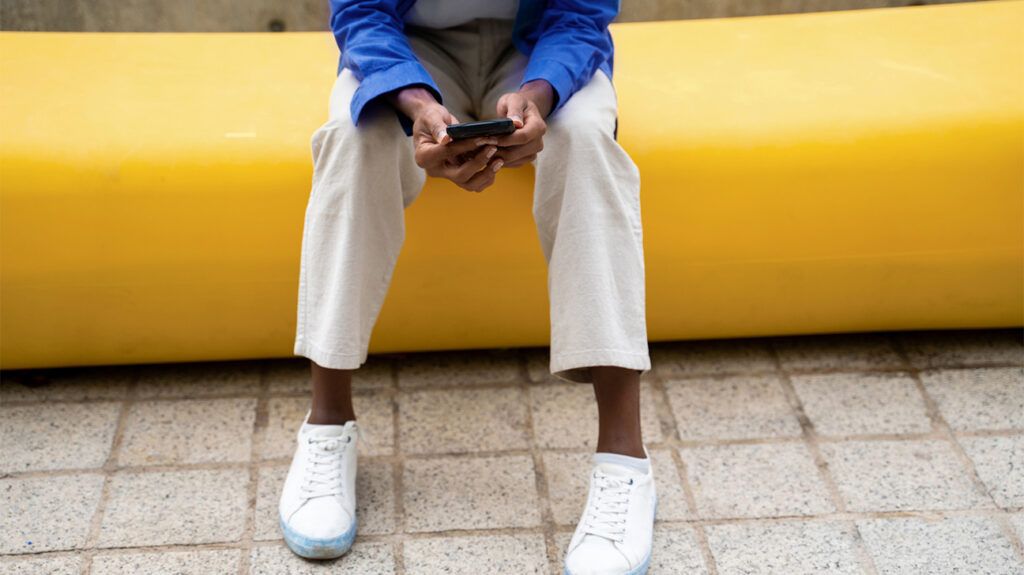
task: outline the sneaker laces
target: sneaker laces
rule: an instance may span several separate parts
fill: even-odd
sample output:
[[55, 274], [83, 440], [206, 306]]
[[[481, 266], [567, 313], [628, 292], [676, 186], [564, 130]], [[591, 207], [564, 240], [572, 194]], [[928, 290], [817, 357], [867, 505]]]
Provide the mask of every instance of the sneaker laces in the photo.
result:
[[593, 496], [583, 518], [584, 533], [601, 537], [617, 542], [622, 542], [624, 537], [628, 508], [630, 488], [633, 484], [633, 479], [629, 479], [611, 476], [596, 470], [593, 476], [595, 484]]
[[348, 444], [352, 442], [352, 435], [342, 437], [326, 437], [310, 436], [305, 439], [310, 447], [308, 452], [303, 484], [301, 488], [302, 496], [307, 499], [324, 496], [339, 495], [343, 494], [343, 460]]

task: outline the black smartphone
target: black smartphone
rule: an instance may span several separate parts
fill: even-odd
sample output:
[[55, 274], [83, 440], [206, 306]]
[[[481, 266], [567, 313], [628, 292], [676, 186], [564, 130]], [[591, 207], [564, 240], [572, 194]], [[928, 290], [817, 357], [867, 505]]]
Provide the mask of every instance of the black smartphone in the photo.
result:
[[477, 137], [496, 136], [509, 134], [515, 131], [515, 126], [510, 118], [499, 119], [448, 125], [446, 129], [450, 137], [454, 140], [462, 140]]

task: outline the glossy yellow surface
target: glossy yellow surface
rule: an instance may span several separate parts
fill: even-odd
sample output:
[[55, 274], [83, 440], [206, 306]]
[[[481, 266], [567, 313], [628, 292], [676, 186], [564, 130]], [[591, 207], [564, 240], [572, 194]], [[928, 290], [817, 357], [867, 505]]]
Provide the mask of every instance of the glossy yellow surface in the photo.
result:
[[[620, 103], [620, 140], [641, 168], [647, 270], [649, 334], [652, 340], [868, 330], [1021, 325], [1024, 321], [1024, 103], [1023, 3], [986, 2], [932, 7], [753, 18], [616, 25], [616, 80]], [[0, 37], [0, 363], [5, 368], [281, 356], [291, 356], [302, 223], [311, 174], [310, 135], [325, 118], [337, 52], [330, 34], [78, 34], [2, 33]], [[545, 269], [530, 214], [531, 172], [508, 170], [493, 189], [478, 196], [434, 180], [407, 213], [407, 241], [373, 339], [372, 352], [545, 344], [548, 333]]]

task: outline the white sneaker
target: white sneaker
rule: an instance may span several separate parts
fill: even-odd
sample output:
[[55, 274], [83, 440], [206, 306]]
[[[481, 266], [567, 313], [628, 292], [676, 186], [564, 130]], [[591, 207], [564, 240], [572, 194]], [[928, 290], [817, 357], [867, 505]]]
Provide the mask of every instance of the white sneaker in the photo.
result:
[[[293, 552], [302, 557], [314, 559], [338, 558], [349, 550], [355, 538], [357, 526], [355, 496], [358, 428], [354, 420], [342, 425], [319, 425], [304, 432], [300, 427], [296, 450], [282, 492], [279, 505], [279, 519], [285, 542]], [[309, 412], [303, 423], [308, 422]]]
[[585, 508], [568, 547], [565, 562], [565, 575], [642, 575], [647, 572], [650, 560], [657, 499], [652, 467], [646, 474], [635, 469], [616, 464], [595, 462], [591, 473], [589, 494]]

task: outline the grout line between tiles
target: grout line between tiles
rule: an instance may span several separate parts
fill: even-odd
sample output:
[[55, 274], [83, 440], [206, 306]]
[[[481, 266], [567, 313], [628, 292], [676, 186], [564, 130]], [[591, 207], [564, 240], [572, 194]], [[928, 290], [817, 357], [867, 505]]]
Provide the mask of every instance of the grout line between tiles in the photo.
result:
[[115, 432], [108, 457], [102, 468], [104, 477], [99, 500], [91, 521], [87, 537], [83, 546], [81, 575], [90, 575], [92, 567], [92, 561], [96, 551], [96, 546], [100, 533], [102, 522], [110, 495], [111, 485], [116, 468], [116, 462], [119, 458], [129, 415], [134, 404], [138, 385], [138, 371], [134, 371], [127, 387], [126, 396], [122, 402]]
[[524, 407], [528, 449], [534, 468], [535, 487], [538, 497], [538, 509], [540, 516], [548, 568], [554, 573], [562, 572], [555, 566], [560, 566], [562, 562], [561, 551], [556, 544], [555, 537], [553, 515], [550, 502], [550, 494], [546, 467], [543, 457], [542, 450], [538, 447], [533, 419], [533, 401], [528, 364], [528, 359], [525, 353], [521, 352], [519, 357], [521, 381], [519, 385], [525, 403]]
[[238, 575], [245, 575], [251, 571], [252, 546], [256, 528], [260, 467], [260, 461], [262, 446], [262, 441], [268, 418], [268, 397], [270, 385], [269, 376], [269, 362], [262, 362], [260, 368], [259, 390], [254, 419], [250, 435], [250, 450], [248, 466], [249, 474], [249, 480], [247, 488], [247, 503], [245, 519], [241, 540], [242, 552], [239, 560]]
[[933, 426], [939, 433], [941, 439], [949, 445], [969, 477], [975, 489], [986, 497], [995, 508], [1000, 507], [978, 474], [973, 462], [959, 443], [951, 427], [945, 419], [937, 403], [928, 392], [920, 376], [920, 370], [912, 365], [906, 352], [898, 338], [891, 338], [892, 344], [900, 356], [907, 363], [906, 368], [914, 382], [925, 405], [927, 415], [932, 422]]
[[405, 517], [404, 500], [404, 454], [402, 449], [400, 427], [400, 373], [399, 358], [391, 358], [389, 363], [391, 374], [391, 379], [389, 387], [392, 411], [393, 445], [392, 475], [393, 503], [392, 515], [394, 540], [392, 546], [392, 551], [395, 570], [395, 575], [405, 575], [404, 552]]
[[[722, 447], [748, 445], [779, 445], [804, 443], [803, 436], [781, 436], [760, 438], [688, 441], [668, 437], [658, 442], [645, 443], [649, 449], [664, 450], [683, 448]], [[243, 468], [249, 464], [245, 461], [226, 461], [222, 462], [171, 463], [113, 466], [108, 469], [116, 473], [138, 473], [183, 470], [227, 470]], [[948, 440], [947, 436], [939, 432], [922, 433], [830, 436], [816, 436], [818, 445], [856, 441], [872, 442], [881, 441], [899, 441]], [[504, 456], [528, 456], [532, 452], [527, 448], [469, 451], [433, 452], [403, 454], [401, 461], [429, 459], [440, 457], [461, 458], [470, 458]], [[27, 478], [65, 476], [91, 472], [105, 472], [106, 467], [72, 468], [4, 473], [3, 478]], [[1018, 429], [956, 433], [957, 438], [984, 437], [1016, 437], [1024, 434], [1024, 430]], [[568, 447], [539, 447], [544, 453], [577, 453], [586, 448], [582, 446]], [[262, 458], [261, 465], [283, 465], [291, 461], [290, 456]], [[389, 460], [394, 456], [385, 454], [361, 455], [361, 459]]]
[[768, 349], [776, 366], [777, 374], [792, 413], [797, 419], [801, 427], [803, 440], [811, 454], [820, 477], [829, 493], [836, 510], [841, 513], [846, 511], [846, 505], [838, 486], [831, 474], [827, 463], [821, 451], [815, 429], [805, 410], [788, 374], [782, 364], [778, 351], [771, 342], [767, 342]]

